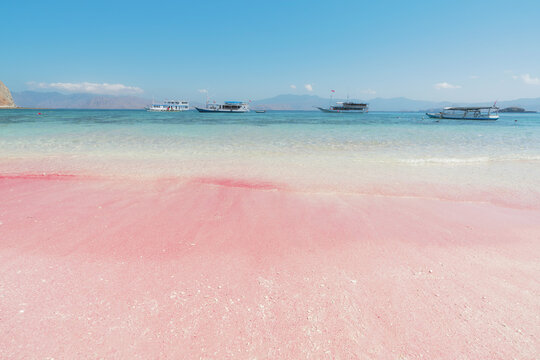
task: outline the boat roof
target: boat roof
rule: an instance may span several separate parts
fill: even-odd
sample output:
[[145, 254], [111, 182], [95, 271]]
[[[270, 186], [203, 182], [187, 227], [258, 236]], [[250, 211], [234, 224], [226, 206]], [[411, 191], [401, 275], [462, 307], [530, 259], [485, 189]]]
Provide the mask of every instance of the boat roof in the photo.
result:
[[223, 103], [228, 104], [243, 104], [246, 102], [238, 101], [226, 101]]
[[498, 109], [497, 107], [493, 106], [483, 106], [481, 107], [446, 107], [443, 109], [448, 110], [460, 110], [464, 111], [473, 110], [494, 109]]

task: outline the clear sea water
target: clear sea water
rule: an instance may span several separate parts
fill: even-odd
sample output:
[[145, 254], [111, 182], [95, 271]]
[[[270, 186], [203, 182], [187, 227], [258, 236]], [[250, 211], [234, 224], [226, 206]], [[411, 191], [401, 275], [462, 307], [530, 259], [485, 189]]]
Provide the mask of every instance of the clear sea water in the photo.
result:
[[1, 110], [0, 115], [0, 173], [44, 172], [144, 176], [228, 176], [262, 178], [267, 180], [284, 182], [336, 184], [426, 182], [437, 183], [525, 187], [532, 190], [540, 185], [540, 114], [502, 114], [497, 122], [483, 122], [428, 119], [423, 113], [372, 112], [367, 114], [327, 114], [320, 112], [300, 112], [272, 111], [262, 114], [202, 114], [192, 111], [180, 113], [156, 113], [141, 111], [111, 110]]

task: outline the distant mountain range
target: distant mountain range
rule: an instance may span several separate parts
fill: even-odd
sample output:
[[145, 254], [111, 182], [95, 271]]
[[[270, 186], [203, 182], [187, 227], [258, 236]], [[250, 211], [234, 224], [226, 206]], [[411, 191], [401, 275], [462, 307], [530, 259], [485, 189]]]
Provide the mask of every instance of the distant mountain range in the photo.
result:
[[[312, 110], [316, 107], [327, 107], [332, 103], [340, 101], [347, 101], [347, 99], [342, 99], [336, 98], [332, 100], [313, 95], [294, 95], [279, 95], [275, 97], [254, 101], [252, 103], [252, 108], [263, 108], [277, 110]], [[439, 108], [452, 105], [450, 102], [435, 102], [415, 100], [402, 97], [396, 98], [376, 98], [369, 100], [361, 100], [369, 103], [369, 111], [415, 111]]]
[[140, 97], [130, 96], [97, 95], [93, 94], [64, 94], [57, 92], [46, 92], [25, 91], [21, 92], [11, 92], [15, 103], [18, 107], [35, 108], [55, 108], [78, 109], [141, 109], [151, 103], [151, 100], [145, 99]]
[[[12, 93], [15, 104], [20, 107], [39, 108], [118, 109], [142, 109], [152, 101], [141, 97], [83, 94], [65, 94], [54, 92], [23, 91]], [[414, 100], [403, 97], [395, 98], [376, 98], [368, 100], [370, 111], [428, 111], [442, 108], [446, 106], [491, 106], [493, 102], [473, 103], [461, 103]], [[254, 109], [281, 110], [312, 110], [316, 107], [327, 107], [330, 103], [330, 99], [312, 95], [301, 95], [287, 94], [265, 99], [252, 101], [250, 105]], [[500, 101], [496, 104], [501, 108], [510, 107], [519, 107], [533, 111], [540, 111], [540, 98], [525, 98], [506, 101]], [[199, 102], [192, 102], [190, 106], [201, 106]], [[334, 99], [331, 101], [346, 101], [346, 99]]]
[[[369, 105], [370, 111], [430, 111], [438, 109], [448, 106], [491, 106], [494, 102], [470, 103], [457, 103], [445, 101], [440, 102], [417, 100], [410, 99], [403, 97], [398, 97], [394, 98], [376, 98], [369, 100], [365, 100]], [[313, 95], [291, 95], [279, 95], [271, 98], [253, 101], [250, 106], [255, 109], [286, 110], [312, 110], [316, 107], [328, 107], [331, 99], [323, 98]], [[519, 107], [534, 111], [540, 111], [540, 98], [533, 98], [527, 99], [520, 99], [504, 101], [498, 101], [497, 106], [501, 108], [510, 107]], [[333, 99], [332, 102], [341, 101], [348, 101], [345, 99]]]

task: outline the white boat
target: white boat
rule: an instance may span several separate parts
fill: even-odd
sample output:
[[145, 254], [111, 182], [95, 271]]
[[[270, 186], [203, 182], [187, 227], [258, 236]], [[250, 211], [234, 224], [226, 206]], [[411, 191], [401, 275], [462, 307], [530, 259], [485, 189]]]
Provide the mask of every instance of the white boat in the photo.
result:
[[346, 102], [337, 102], [336, 105], [326, 108], [316, 107], [323, 112], [330, 113], [367, 113], [369, 105], [366, 103], [360, 103], [348, 101]]
[[442, 112], [434, 113], [426, 113], [427, 116], [431, 118], [441, 119], [464, 120], [491, 120], [493, 121], [499, 119], [498, 110], [500, 109], [495, 106], [489, 106], [487, 107], [445, 107]]
[[157, 103], [159, 104], [153, 103], [152, 105], [145, 108], [147, 111], [160, 112], [173, 112], [184, 111], [189, 110], [189, 102], [185, 101], [166, 100], [162, 103]]
[[227, 101], [222, 104], [207, 104], [205, 108], [196, 107], [197, 111], [205, 113], [241, 113], [250, 112], [248, 104], [244, 102], [234, 101]]

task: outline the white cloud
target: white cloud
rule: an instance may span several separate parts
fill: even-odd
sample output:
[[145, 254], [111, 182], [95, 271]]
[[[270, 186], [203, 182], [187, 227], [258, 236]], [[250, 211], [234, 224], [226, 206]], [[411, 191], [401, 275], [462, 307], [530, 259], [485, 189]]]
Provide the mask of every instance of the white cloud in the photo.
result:
[[458, 85], [453, 85], [447, 82], [442, 82], [434, 85], [434, 86], [437, 90], [444, 89], [457, 89], [462, 87]]
[[203, 93], [208, 93], [208, 90], [206, 89], [199, 89], [198, 92]]
[[144, 91], [138, 87], [127, 86], [122, 84], [96, 83], [85, 82], [77, 83], [63, 83], [59, 82], [53, 83], [36, 83], [32, 82], [28, 84], [32, 87], [44, 89], [52, 89], [61, 91], [83, 93], [99, 94], [116, 95], [139, 94]]
[[522, 79], [524, 83], [531, 85], [540, 85], [540, 78], [536, 77], [531, 77], [531, 75], [529, 74], [523, 74], [525, 75], [521, 75], [521, 79]]
[[525, 84], [532, 85], [540, 85], [540, 78], [538, 77], [534, 77], [527, 73], [528, 74], [517, 75], [513, 74], [512, 76], [511, 74], [512, 79], [517, 80], [522, 80]]
[[297, 88], [296, 85], [292, 84], [290, 86], [291, 89], [296, 89]]
[[311, 84], [307, 84], [304, 86], [306, 90], [310, 92], [313, 91], [313, 88]]

